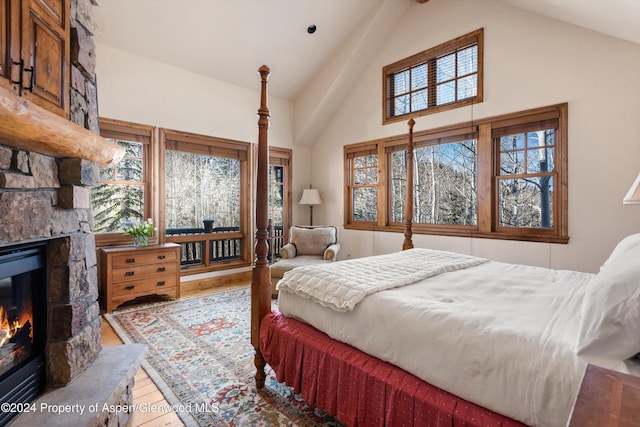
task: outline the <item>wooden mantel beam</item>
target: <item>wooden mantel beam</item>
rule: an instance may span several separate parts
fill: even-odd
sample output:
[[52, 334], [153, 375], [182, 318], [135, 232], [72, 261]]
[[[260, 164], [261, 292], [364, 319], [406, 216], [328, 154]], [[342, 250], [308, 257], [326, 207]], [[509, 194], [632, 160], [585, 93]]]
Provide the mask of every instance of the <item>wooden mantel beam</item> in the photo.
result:
[[83, 128], [20, 97], [10, 90], [0, 87], [0, 145], [8, 145], [58, 158], [79, 158], [93, 161], [101, 167], [112, 165], [120, 161], [124, 155], [124, 148], [112, 143], [88, 130]]

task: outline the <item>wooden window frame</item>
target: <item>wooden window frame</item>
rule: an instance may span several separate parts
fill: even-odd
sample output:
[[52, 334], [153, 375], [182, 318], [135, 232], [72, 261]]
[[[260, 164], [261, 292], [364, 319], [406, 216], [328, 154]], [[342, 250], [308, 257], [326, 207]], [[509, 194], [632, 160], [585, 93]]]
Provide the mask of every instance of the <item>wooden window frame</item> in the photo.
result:
[[[471, 135], [477, 135], [477, 222], [475, 226], [463, 225], [413, 224], [413, 232], [417, 234], [441, 235], [557, 243], [568, 243], [568, 175], [567, 171], [568, 159], [568, 104], [565, 103], [438, 128], [414, 133], [414, 142], [416, 147], [453, 140], [459, 137], [467, 138]], [[547, 130], [550, 123], [556, 123], [554, 171], [553, 218], [553, 227], [548, 229], [537, 228], [499, 227], [497, 215], [498, 211], [497, 188], [498, 149], [496, 145], [496, 136], [500, 132], [510, 132], [520, 129], [538, 126]], [[389, 167], [391, 154], [395, 151], [405, 150], [408, 135], [404, 134], [373, 141], [344, 146], [345, 184], [344, 213], [344, 229], [395, 232], [404, 232], [403, 222], [392, 222], [390, 186], [391, 172]], [[355, 154], [364, 152], [368, 148], [374, 147], [378, 157], [378, 219], [377, 223], [351, 220], [351, 159]]]
[[[495, 120], [492, 124], [491, 136], [494, 155], [494, 166], [492, 175], [493, 201], [492, 231], [498, 234], [510, 236], [515, 234], [543, 241], [558, 241], [562, 243], [568, 242], [568, 216], [567, 209], [568, 205], [567, 160], [567, 103], [550, 108], [531, 110], [527, 115], [521, 114], [512, 115], [502, 120]], [[553, 227], [547, 229], [541, 228], [508, 227], [499, 225], [498, 211], [499, 207], [498, 193], [499, 181], [509, 175], [501, 175], [499, 169], [500, 160], [499, 137], [505, 135], [526, 132], [533, 130], [545, 130], [551, 128], [555, 129], [554, 160], [554, 169], [550, 172], [530, 174], [524, 174], [521, 176], [549, 176], [554, 178], [554, 190], [552, 198], [552, 204], [555, 208], [553, 218]], [[521, 175], [513, 175], [517, 178]]]
[[[437, 129], [415, 133], [414, 136], [414, 149], [470, 139], [478, 139], [477, 125], [465, 124], [442, 127]], [[433, 234], [450, 235], [469, 234], [478, 231], [478, 225], [465, 225], [433, 224], [419, 223], [414, 220], [412, 224], [412, 230], [419, 234]], [[406, 139], [388, 146], [386, 150], [386, 164], [391, 165], [391, 156], [393, 152], [406, 150]], [[392, 218], [391, 209], [391, 185], [385, 190], [390, 204], [386, 207], [388, 218]], [[404, 224], [404, 218], [402, 221], [394, 222], [390, 221], [389, 225], [403, 230]], [[387, 182], [391, 182], [391, 169], [386, 170]], [[476, 149], [478, 149], [478, 143], [476, 143]]]
[[[291, 192], [292, 170], [292, 150], [290, 149], [275, 147], [269, 147], [269, 166], [276, 165], [285, 166], [284, 189], [283, 211], [284, 215], [283, 220], [283, 245], [288, 243], [289, 235], [289, 231], [292, 225], [292, 196]], [[271, 247], [275, 247], [273, 243], [274, 236], [269, 236]], [[254, 152], [256, 155], [257, 160], [257, 146], [256, 144]]]
[[[382, 70], [382, 123], [387, 124], [461, 107], [479, 103], [483, 101], [483, 45], [484, 33], [482, 28], [477, 30], [386, 66]], [[475, 96], [440, 105], [436, 105], [436, 59], [454, 53], [463, 48], [473, 44], [477, 44], [477, 92]], [[394, 116], [394, 100], [395, 92], [393, 88], [393, 76], [402, 71], [419, 66], [428, 62], [428, 108]], [[455, 81], [464, 76], [457, 76], [457, 69]]]
[[[381, 163], [384, 156], [381, 156], [379, 151], [382, 146], [375, 141], [360, 144], [356, 144], [344, 147], [344, 172], [345, 182], [344, 203], [345, 207], [344, 212], [344, 223], [355, 228], [366, 227], [364, 228], [376, 227], [384, 223], [384, 216], [381, 216], [381, 211], [380, 207], [385, 203], [381, 196], [381, 191], [383, 179], [381, 172], [385, 169]], [[352, 209], [353, 203], [353, 190], [357, 188], [377, 188], [377, 221], [358, 221], [353, 219], [353, 213]], [[367, 156], [370, 155], [376, 155], [378, 159], [377, 183], [372, 184], [355, 185], [353, 176], [354, 172], [353, 159], [357, 157]]]
[[292, 197], [291, 192], [292, 170], [292, 150], [278, 147], [269, 147], [269, 165], [279, 165], [286, 166], [286, 169], [284, 183], [284, 206], [283, 210], [284, 214], [283, 227], [285, 231], [284, 239], [286, 244], [288, 241], [288, 231], [292, 225]]
[[[183, 275], [201, 273], [250, 266], [252, 262], [252, 245], [253, 241], [248, 212], [251, 198], [250, 183], [251, 143], [173, 130], [159, 127], [159, 162], [162, 168], [165, 163], [165, 154], [166, 150], [186, 151], [191, 153], [240, 159], [240, 186], [241, 190], [240, 207], [240, 228], [238, 232], [168, 236], [164, 233], [166, 229], [165, 208], [165, 196], [166, 186], [164, 172], [159, 177], [159, 201], [160, 211], [159, 228], [162, 238], [162, 242], [182, 243], [195, 241], [204, 242], [203, 257], [203, 264], [183, 266], [181, 270]], [[214, 240], [242, 239], [241, 259], [211, 263], [209, 257], [209, 247]]]
[[[155, 176], [154, 161], [154, 156], [156, 149], [155, 127], [148, 125], [101, 117], [99, 119], [100, 135], [105, 138], [142, 143], [143, 147], [143, 167], [144, 209], [144, 218], [157, 218], [154, 214], [155, 188], [153, 177]], [[120, 232], [113, 232], [99, 233], [95, 233], [96, 247], [133, 244], [133, 237]], [[149, 241], [155, 243], [159, 240], [156, 232]]]

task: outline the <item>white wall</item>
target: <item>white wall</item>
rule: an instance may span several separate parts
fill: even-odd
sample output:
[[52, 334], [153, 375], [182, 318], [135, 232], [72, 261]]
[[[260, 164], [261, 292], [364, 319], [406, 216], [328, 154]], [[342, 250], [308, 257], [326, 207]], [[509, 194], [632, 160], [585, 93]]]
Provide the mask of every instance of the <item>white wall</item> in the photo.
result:
[[[260, 103], [260, 78], [256, 69], [255, 90], [249, 90], [155, 61], [101, 44], [96, 44], [99, 109], [100, 116], [152, 125], [172, 129], [248, 142], [257, 143], [257, 113]], [[293, 148], [292, 123], [292, 103], [273, 97], [269, 98], [270, 117], [269, 144], [280, 147]]]
[[[381, 125], [381, 70], [383, 66], [482, 27], [485, 35], [484, 79], [484, 102], [474, 106], [416, 118], [415, 131], [481, 118], [565, 102], [569, 104], [569, 244], [554, 244], [418, 235], [414, 239], [417, 246], [459, 251], [502, 261], [595, 272], [621, 237], [640, 231], [640, 206], [622, 206], [621, 199], [640, 169], [640, 81], [637, 77], [640, 66], [640, 46], [514, 8], [492, 0], [432, 0], [426, 5], [414, 4], [380, 47], [377, 55], [340, 106], [311, 149], [312, 167], [311, 183], [321, 191], [324, 203], [313, 211], [317, 221], [330, 224], [343, 224], [343, 145], [406, 133], [406, 123]], [[342, 245], [341, 258], [379, 254], [401, 249], [403, 234], [344, 230], [340, 233]]]

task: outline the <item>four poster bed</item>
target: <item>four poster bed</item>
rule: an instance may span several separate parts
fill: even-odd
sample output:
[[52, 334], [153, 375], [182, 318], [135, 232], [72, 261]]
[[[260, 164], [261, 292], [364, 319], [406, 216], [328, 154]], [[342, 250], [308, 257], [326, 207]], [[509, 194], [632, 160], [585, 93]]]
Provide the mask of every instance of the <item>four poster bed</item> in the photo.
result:
[[255, 349], [256, 387], [264, 387], [266, 362], [274, 369], [278, 380], [289, 385], [309, 403], [323, 409], [346, 425], [371, 426], [375, 425], [564, 426], [568, 420], [587, 362], [638, 375], [637, 363], [629, 359], [640, 351], [638, 297], [640, 234], [622, 240], [597, 275], [496, 262], [467, 255], [412, 248], [412, 192], [413, 120], [409, 121], [405, 229], [402, 252], [291, 270], [280, 283], [279, 311], [271, 311], [271, 288], [267, 254], [267, 132], [268, 126], [267, 89], [268, 67], [260, 69], [262, 89], [258, 123], [259, 133], [256, 221], [256, 261], [253, 273], [251, 339]]

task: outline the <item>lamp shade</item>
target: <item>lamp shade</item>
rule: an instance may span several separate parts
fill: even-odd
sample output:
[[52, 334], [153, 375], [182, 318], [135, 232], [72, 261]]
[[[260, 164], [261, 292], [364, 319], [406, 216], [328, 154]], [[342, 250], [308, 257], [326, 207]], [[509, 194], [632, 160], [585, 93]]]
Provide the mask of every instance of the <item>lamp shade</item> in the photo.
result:
[[319, 191], [316, 189], [304, 189], [302, 196], [299, 202], [300, 204], [313, 205], [317, 205], [322, 204], [322, 200]]
[[640, 173], [635, 181], [623, 199], [623, 204], [640, 204]]

